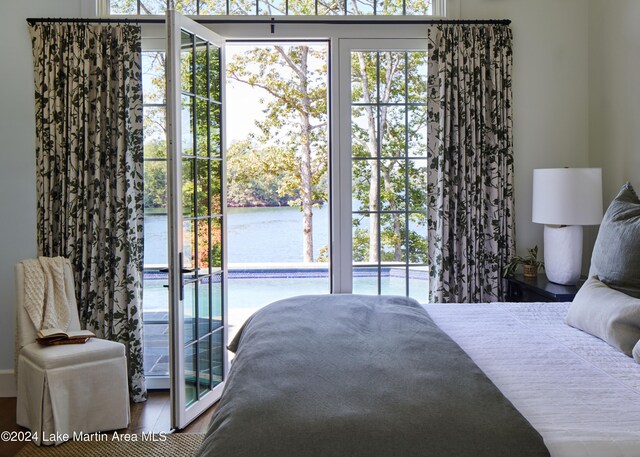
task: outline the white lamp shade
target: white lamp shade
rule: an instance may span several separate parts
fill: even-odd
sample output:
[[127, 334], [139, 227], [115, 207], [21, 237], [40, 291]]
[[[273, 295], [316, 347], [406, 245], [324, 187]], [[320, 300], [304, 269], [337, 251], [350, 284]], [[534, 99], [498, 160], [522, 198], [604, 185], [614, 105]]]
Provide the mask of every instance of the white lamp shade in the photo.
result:
[[602, 174], [600, 168], [554, 168], [552, 169], [535, 169], [533, 176], [533, 198], [532, 219], [534, 223], [553, 225], [598, 225], [602, 220], [603, 215], [602, 192]]

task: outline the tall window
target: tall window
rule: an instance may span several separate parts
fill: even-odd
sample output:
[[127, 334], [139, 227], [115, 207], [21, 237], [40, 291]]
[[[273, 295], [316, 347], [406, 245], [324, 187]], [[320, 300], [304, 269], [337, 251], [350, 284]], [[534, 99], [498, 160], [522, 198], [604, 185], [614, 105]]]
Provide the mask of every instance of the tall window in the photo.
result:
[[[174, 0], [174, 6], [178, 12], [188, 15], [291, 15], [380, 15], [387, 16], [410, 15], [429, 15], [442, 16], [444, 12], [443, 0]], [[109, 8], [110, 14], [119, 15], [160, 15], [165, 13], [167, 6], [167, 0], [109, 0]]]
[[426, 300], [427, 261], [426, 170], [426, 100], [427, 56], [425, 51], [356, 51], [352, 53], [351, 77], [352, 161], [353, 293], [408, 295], [420, 300]]

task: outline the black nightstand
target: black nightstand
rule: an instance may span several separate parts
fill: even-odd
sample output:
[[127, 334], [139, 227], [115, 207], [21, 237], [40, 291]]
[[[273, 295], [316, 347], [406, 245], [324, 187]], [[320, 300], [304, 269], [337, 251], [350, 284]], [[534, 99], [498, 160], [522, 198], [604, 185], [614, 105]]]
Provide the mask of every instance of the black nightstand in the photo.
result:
[[516, 302], [568, 302], [573, 300], [583, 281], [581, 280], [577, 286], [568, 286], [556, 284], [549, 281], [544, 274], [539, 273], [537, 277], [533, 279], [525, 278], [522, 274], [517, 274], [511, 277], [505, 278], [508, 282], [507, 291], [507, 301]]

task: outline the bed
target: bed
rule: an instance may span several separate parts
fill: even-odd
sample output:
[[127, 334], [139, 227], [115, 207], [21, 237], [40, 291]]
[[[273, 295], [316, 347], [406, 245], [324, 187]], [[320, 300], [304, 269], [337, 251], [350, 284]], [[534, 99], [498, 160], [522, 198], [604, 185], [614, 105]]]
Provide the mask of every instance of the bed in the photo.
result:
[[[200, 451], [201, 456], [411, 456], [526, 456], [530, 455], [624, 457], [640, 455], [640, 365], [596, 338], [563, 324], [569, 303], [524, 303], [421, 305], [402, 297], [369, 297], [353, 295], [331, 296], [304, 296], [277, 302], [261, 310], [248, 321], [230, 346], [237, 353], [222, 397]], [[430, 366], [441, 372], [445, 363], [444, 383], [434, 383]], [[435, 326], [446, 333], [444, 340], [433, 335]], [[407, 364], [419, 368], [407, 375]]]

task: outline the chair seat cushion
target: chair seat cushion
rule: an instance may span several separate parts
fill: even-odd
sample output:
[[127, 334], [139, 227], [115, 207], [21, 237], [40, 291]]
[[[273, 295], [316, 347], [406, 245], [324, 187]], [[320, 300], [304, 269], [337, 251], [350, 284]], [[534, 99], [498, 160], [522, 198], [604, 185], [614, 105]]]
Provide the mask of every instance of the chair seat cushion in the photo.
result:
[[35, 342], [28, 345], [22, 348], [20, 355], [25, 357], [33, 363], [44, 369], [48, 369], [59, 368], [71, 365], [93, 362], [115, 358], [125, 357], [125, 348], [123, 344], [111, 341], [96, 338], [92, 338], [84, 344], [74, 344], [46, 346]]

